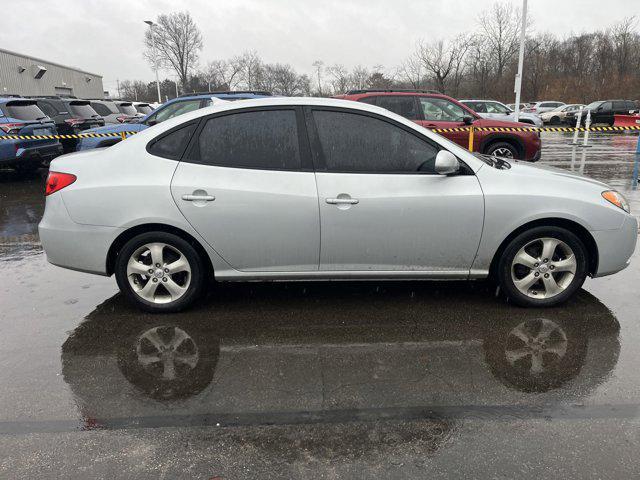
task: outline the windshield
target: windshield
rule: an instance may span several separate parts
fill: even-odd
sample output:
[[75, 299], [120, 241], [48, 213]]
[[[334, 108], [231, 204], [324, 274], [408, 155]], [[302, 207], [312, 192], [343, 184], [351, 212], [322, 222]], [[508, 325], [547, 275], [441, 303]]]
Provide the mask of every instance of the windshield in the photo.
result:
[[586, 109], [594, 109], [598, 107], [600, 105], [604, 103], [603, 101], [596, 101], [587, 105]]

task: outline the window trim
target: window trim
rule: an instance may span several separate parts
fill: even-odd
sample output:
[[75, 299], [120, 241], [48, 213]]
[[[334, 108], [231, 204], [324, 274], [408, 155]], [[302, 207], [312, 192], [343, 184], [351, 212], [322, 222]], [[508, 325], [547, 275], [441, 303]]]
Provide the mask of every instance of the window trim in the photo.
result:
[[[310, 143], [313, 147], [312, 152], [313, 163], [317, 172], [343, 174], [351, 174], [355, 175], [364, 174], [389, 175], [416, 175], [441, 176], [435, 172], [425, 172], [379, 171], [373, 170], [369, 171], [333, 170], [328, 169], [322, 148], [318, 131], [313, 116], [313, 111], [329, 111], [353, 114], [374, 118], [400, 128], [418, 139], [427, 143], [435, 147], [437, 151], [446, 150], [443, 146], [407, 126], [381, 115], [371, 112], [340, 107], [318, 106], [304, 106], [305, 116]], [[474, 174], [463, 160], [456, 156], [461, 166], [460, 175]]]
[[[289, 172], [314, 172], [314, 166], [311, 157], [311, 151], [306, 127], [301, 107], [294, 105], [271, 105], [273, 106], [238, 108], [239, 109], [228, 110], [204, 116], [199, 118], [199, 124], [192, 137], [188, 147], [182, 154], [180, 161], [187, 163], [197, 164], [210, 167], [221, 168], [228, 168], [248, 170], [280, 171]], [[295, 115], [300, 159], [300, 167], [295, 169], [287, 168], [272, 168], [249, 166], [234, 166], [214, 165], [201, 160], [199, 156], [198, 142], [200, 135], [206, 124], [210, 119], [219, 118], [230, 115], [263, 111], [274, 111], [293, 111]]]
[[[176, 126], [160, 134], [152, 139], [146, 144], [145, 149], [147, 153], [155, 157], [177, 161], [181, 161], [182, 158], [191, 145], [194, 137], [199, 128], [199, 118], [194, 121], [189, 121]], [[178, 130], [189, 127], [194, 124], [196, 127], [188, 140], [181, 150], [178, 156], [159, 155], [150, 151], [153, 145]]]

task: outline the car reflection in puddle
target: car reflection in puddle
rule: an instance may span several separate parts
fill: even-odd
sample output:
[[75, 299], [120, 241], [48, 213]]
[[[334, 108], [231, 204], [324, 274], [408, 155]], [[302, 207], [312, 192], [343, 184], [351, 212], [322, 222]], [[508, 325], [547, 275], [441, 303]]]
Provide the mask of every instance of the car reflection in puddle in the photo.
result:
[[618, 360], [618, 322], [609, 310], [594, 297], [584, 291], [563, 308], [539, 310], [515, 308], [494, 300], [484, 287], [453, 284], [381, 284], [335, 283], [327, 284], [290, 284], [222, 285], [210, 299], [190, 312], [172, 315], [140, 315], [117, 295], [101, 304], [71, 334], [62, 347], [63, 376], [74, 394], [85, 428], [117, 428], [167, 426], [308, 424], [388, 420], [434, 420], [435, 437], [452, 428], [454, 418], [489, 415], [527, 416], [539, 411], [539, 406], [579, 404], [607, 378]]

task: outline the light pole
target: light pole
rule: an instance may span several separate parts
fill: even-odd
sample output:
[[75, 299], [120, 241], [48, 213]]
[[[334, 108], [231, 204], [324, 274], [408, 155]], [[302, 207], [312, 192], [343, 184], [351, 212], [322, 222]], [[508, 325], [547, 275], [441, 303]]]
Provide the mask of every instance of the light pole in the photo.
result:
[[154, 64], [156, 79], [157, 90], [158, 100], [158, 104], [162, 103], [160, 88], [159, 80], [158, 65], [158, 55], [156, 43], [155, 36], [153, 28], [156, 24], [151, 20], [147, 20], [143, 22], [149, 25], [152, 39], [154, 54]]
[[515, 122], [519, 121], [520, 110], [521, 90], [522, 83], [523, 61], [524, 55], [526, 26], [527, 6], [527, 0], [523, 0], [522, 17], [522, 22], [520, 36], [520, 44], [518, 64], [518, 72], [515, 81], [515, 91], [516, 95], [515, 106]]

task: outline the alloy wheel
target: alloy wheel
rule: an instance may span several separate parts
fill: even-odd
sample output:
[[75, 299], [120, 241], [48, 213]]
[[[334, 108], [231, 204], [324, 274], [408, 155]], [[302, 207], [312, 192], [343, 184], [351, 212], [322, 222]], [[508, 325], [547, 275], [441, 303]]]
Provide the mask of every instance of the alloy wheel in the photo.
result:
[[191, 282], [191, 267], [185, 255], [176, 248], [166, 243], [155, 242], [146, 244], [136, 249], [129, 259], [127, 265], [127, 278], [132, 289], [138, 296], [147, 301], [156, 304], [173, 302], [183, 296], [187, 291]]
[[136, 343], [136, 354], [138, 363], [148, 372], [154, 376], [164, 381], [171, 381], [185, 376], [197, 366], [199, 358], [198, 348], [190, 335], [180, 328], [172, 326], [158, 326], [150, 329], [141, 334]]
[[529, 242], [520, 249], [513, 259], [511, 267], [511, 277], [516, 288], [523, 294], [530, 298], [539, 299], [546, 299], [554, 297], [565, 291], [570, 285], [575, 277], [577, 269], [577, 262], [573, 250], [564, 242], [556, 238], [544, 237]]
[[511, 150], [507, 148], [501, 147], [493, 151], [492, 155], [497, 157], [514, 159], [514, 156]]

